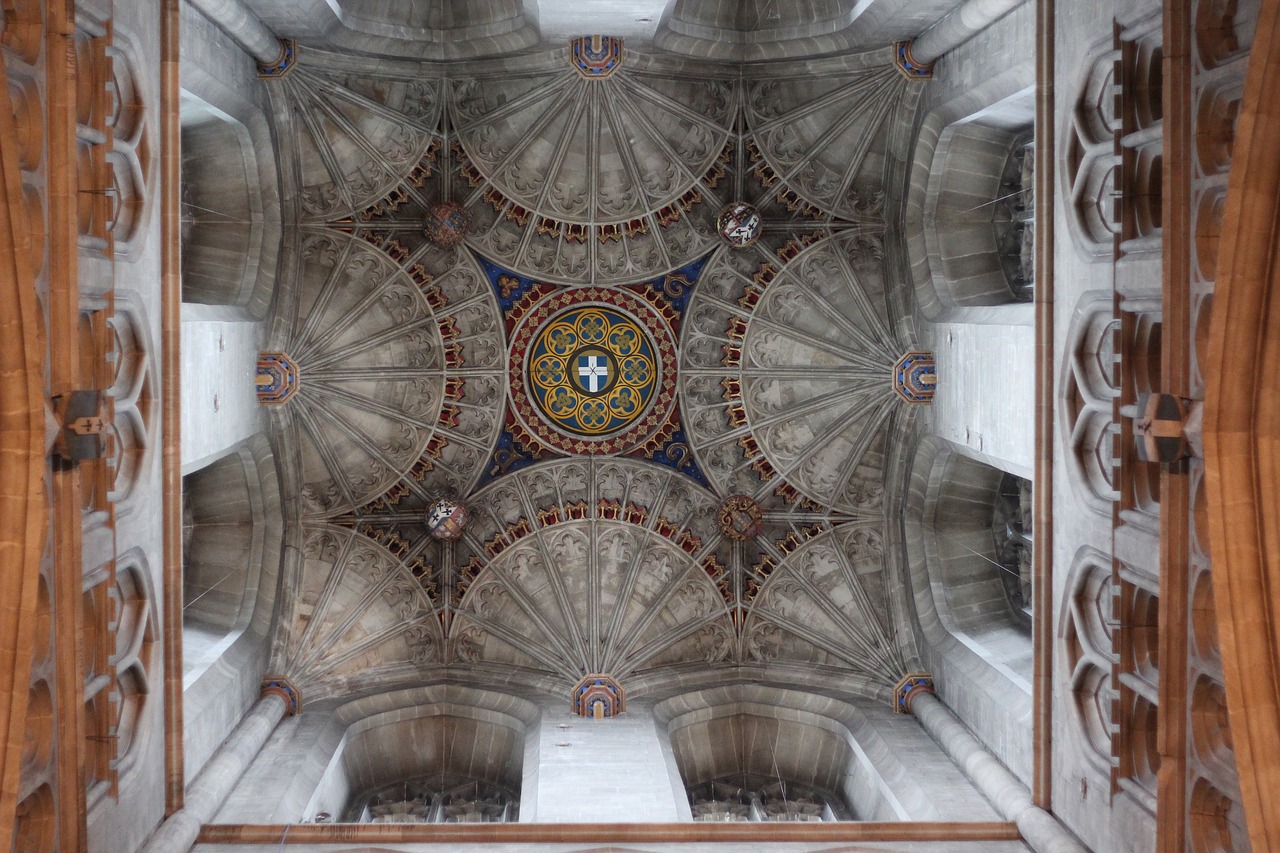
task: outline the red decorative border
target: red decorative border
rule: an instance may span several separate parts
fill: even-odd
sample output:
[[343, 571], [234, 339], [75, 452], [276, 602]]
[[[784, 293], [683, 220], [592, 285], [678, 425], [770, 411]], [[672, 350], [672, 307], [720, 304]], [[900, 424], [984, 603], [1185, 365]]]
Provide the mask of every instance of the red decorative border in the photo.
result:
[[[644, 298], [632, 291], [594, 286], [556, 290], [533, 304], [517, 306], [509, 357], [509, 392], [515, 417], [509, 420], [515, 438], [531, 449], [549, 449], [576, 455], [590, 455], [624, 453], [640, 446], [670, 423], [676, 408], [676, 338], [672, 320], [675, 314], [669, 306], [655, 304], [656, 297]], [[534, 336], [549, 318], [568, 308], [587, 305], [604, 305], [624, 311], [635, 318], [651, 335], [659, 363], [659, 383], [647, 413], [630, 427], [618, 433], [599, 439], [564, 434], [540, 416], [530, 398], [526, 380], [526, 356]]]

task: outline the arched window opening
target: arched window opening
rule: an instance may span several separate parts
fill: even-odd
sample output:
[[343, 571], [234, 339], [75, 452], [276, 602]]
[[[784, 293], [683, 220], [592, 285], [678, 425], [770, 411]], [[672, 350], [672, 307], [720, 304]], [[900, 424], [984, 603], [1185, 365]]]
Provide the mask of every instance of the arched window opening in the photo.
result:
[[257, 157], [249, 131], [238, 120], [185, 92], [181, 112], [181, 143], [182, 153], [181, 196], [182, 302], [236, 307], [245, 310], [246, 319], [265, 317], [274, 287], [277, 223], [267, 221]]
[[259, 436], [233, 453], [183, 478], [183, 637], [184, 675], [188, 680], [214, 662], [246, 628], [253, 617], [265, 565], [279, 563], [282, 529], [273, 458], [265, 438]]
[[1031, 540], [1027, 533], [1030, 519], [1030, 485], [1027, 481], [957, 453], [949, 453], [936, 459], [933, 472], [935, 495], [931, 512], [926, 508], [924, 533], [935, 545], [936, 562], [930, 560], [929, 573], [939, 609], [948, 618], [955, 631], [983, 650], [985, 657], [1003, 663], [1018, 673], [1029, 677], [1031, 661], [1029, 594]]
[[654, 709], [660, 741], [669, 749], [686, 795], [693, 821], [762, 822], [985, 820], [996, 813], [921, 727], [909, 717], [896, 713], [884, 698], [839, 700], [826, 692], [841, 689], [823, 679], [823, 694], [796, 691], [761, 682], [722, 685], [677, 695], [658, 702]]
[[971, 458], [936, 436], [923, 436], [916, 447], [904, 516], [911, 588], [923, 668], [933, 674], [938, 696], [972, 728], [976, 736], [1021, 779], [1031, 778], [1032, 684], [1034, 664], [1031, 569], [1034, 544], [1031, 509], [1034, 483]]
[[[537, 710], [523, 700], [452, 686], [384, 696], [381, 700], [357, 701], [340, 711], [335, 722], [342, 724], [337, 750], [320, 760], [328, 767], [310, 791], [298, 790], [297, 812], [304, 822], [403, 823], [503, 823], [519, 821], [528, 726], [537, 719]], [[385, 709], [366, 717], [371, 704]], [[347, 711], [359, 718], [347, 720]]]
[[925, 243], [934, 286], [940, 304], [949, 307], [994, 306], [1030, 302], [1034, 292], [1034, 199], [1035, 162], [1033, 130], [1016, 115], [998, 124], [985, 121], [958, 121], [942, 131], [931, 169], [925, 211]]
[[780, 711], [774, 716], [761, 708], [759, 713], [726, 713], [707, 720], [676, 726], [671, 733], [672, 750], [682, 777], [695, 821], [746, 821], [789, 822], [851, 820], [856, 817], [841, 791], [856, 760], [844, 732], [832, 723], [814, 715]]

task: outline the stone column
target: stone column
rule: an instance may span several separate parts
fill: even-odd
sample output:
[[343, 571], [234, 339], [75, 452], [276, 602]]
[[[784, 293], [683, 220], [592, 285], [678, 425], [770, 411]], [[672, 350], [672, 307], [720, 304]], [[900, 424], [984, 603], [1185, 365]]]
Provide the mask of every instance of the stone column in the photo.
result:
[[188, 0], [191, 4], [235, 40], [261, 67], [276, 67], [285, 61], [288, 48], [241, 0]]
[[153, 834], [142, 849], [144, 853], [182, 853], [193, 846], [203, 825], [211, 821], [287, 712], [295, 710], [289, 694], [284, 690], [267, 687], [258, 701], [245, 716], [235, 730], [209, 761], [186, 790], [184, 807], [167, 818]]
[[912, 63], [918, 66], [929, 66], [944, 54], [963, 44], [979, 32], [1021, 4], [1024, 0], [967, 0], [962, 4], [908, 44], [907, 51]]
[[985, 748], [951, 713], [926, 685], [921, 685], [909, 690], [902, 699], [905, 709], [917, 718], [923, 727], [1005, 819], [1016, 823], [1025, 842], [1038, 853], [1087, 853], [1087, 849], [1048, 812], [1033, 805], [1029, 789], [995, 758]]

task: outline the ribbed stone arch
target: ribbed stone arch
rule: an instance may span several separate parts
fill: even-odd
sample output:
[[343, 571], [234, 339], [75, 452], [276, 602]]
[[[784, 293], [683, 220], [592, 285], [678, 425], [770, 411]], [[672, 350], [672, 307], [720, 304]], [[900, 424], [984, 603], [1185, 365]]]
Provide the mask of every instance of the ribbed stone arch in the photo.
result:
[[291, 295], [299, 305], [295, 321], [277, 329], [278, 341], [272, 347], [288, 354], [301, 373], [300, 389], [286, 404], [272, 410], [302, 454], [301, 504], [309, 514], [329, 516], [351, 511], [396, 489], [405, 489], [425, 499], [438, 489], [463, 491], [478, 478], [500, 424], [505, 351], [495, 297], [475, 259], [465, 252], [422, 252], [398, 262], [385, 253], [341, 232], [319, 231], [304, 234], [301, 261]]
[[655, 704], [653, 715], [661, 733], [669, 739], [681, 777], [688, 787], [735, 774], [745, 774], [816, 787], [841, 797], [851, 819], [867, 821], [962, 820], [992, 819], [991, 807], [912, 718], [894, 714], [887, 701], [840, 698], [765, 684], [742, 683], [685, 691]]
[[701, 468], [720, 490], [748, 494], [762, 501], [784, 482], [813, 504], [848, 514], [866, 510], [879, 502], [884, 436], [902, 407], [889, 381], [893, 363], [905, 350], [892, 325], [880, 239], [873, 233], [854, 228], [816, 241], [784, 265], [761, 248], [742, 254], [724, 248], [708, 261], [688, 310], [681, 341], [681, 401], [690, 442]]

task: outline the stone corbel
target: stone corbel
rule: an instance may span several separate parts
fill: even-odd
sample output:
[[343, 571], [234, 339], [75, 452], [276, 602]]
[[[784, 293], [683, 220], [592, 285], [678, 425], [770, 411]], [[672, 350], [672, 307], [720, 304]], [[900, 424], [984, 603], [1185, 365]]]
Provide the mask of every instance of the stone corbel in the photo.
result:
[[911, 703], [914, 697], [923, 693], [934, 694], [934, 683], [931, 673], [916, 672], [908, 674], [898, 681], [894, 688], [893, 700], [895, 713], [911, 714]]
[[263, 680], [260, 695], [264, 697], [270, 695], [280, 695], [286, 703], [286, 713], [290, 716], [295, 716], [301, 714], [302, 704], [301, 692], [294, 686], [288, 678], [280, 676], [266, 676]]
[[910, 80], [924, 80], [933, 78], [933, 63], [923, 63], [916, 60], [911, 53], [912, 40], [894, 42], [894, 64], [898, 71]]

